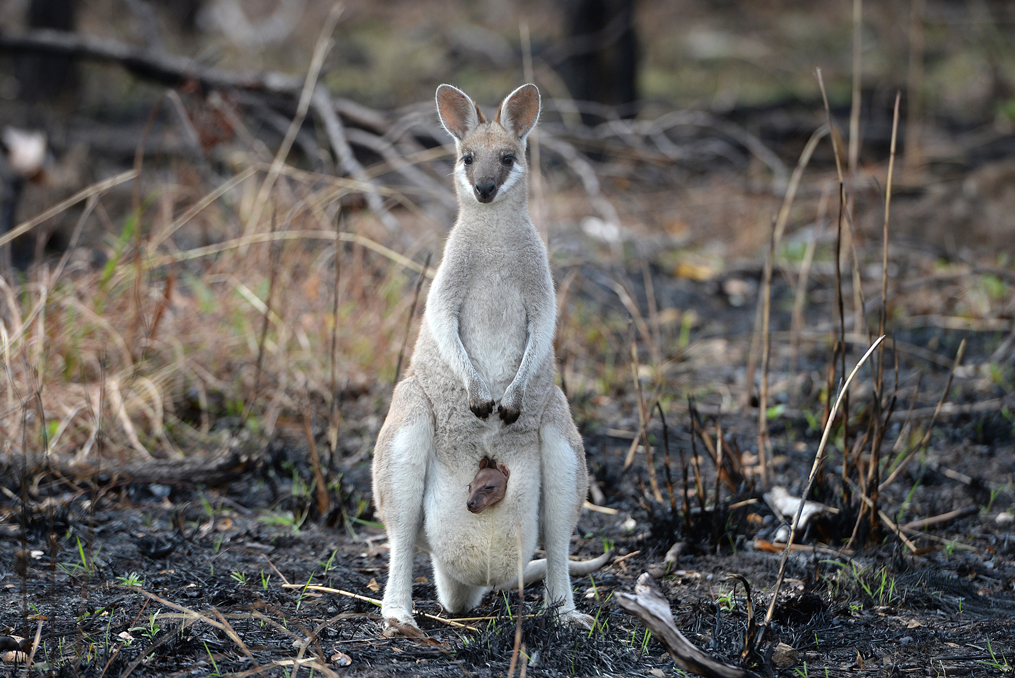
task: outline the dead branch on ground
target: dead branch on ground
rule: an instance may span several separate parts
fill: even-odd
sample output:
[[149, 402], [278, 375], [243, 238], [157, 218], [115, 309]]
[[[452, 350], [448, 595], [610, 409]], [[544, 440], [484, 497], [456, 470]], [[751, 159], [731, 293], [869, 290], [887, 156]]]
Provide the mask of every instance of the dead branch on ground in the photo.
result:
[[648, 573], [644, 573], [638, 578], [634, 594], [618, 593], [618, 602], [622, 608], [640, 618], [651, 631], [665, 646], [675, 663], [684, 671], [713, 678], [750, 678], [758, 676], [753, 672], [717, 661], [693, 645], [676, 627], [668, 601], [663, 595], [655, 581]]

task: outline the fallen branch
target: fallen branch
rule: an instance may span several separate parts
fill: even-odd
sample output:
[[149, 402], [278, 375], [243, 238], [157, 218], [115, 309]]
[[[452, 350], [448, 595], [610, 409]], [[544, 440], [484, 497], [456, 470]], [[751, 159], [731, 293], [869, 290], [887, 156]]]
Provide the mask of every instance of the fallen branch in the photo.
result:
[[661, 642], [665, 645], [675, 664], [685, 671], [713, 678], [756, 678], [757, 674], [745, 669], [739, 668], [717, 661], [693, 645], [676, 627], [668, 600], [664, 597], [652, 576], [646, 572], [638, 577], [634, 594], [618, 593], [618, 602], [622, 608], [638, 617]]
[[374, 184], [362, 165], [352, 152], [342, 123], [327, 92], [323, 86], [317, 86], [312, 95], [310, 103], [315, 113], [319, 116], [329, 142], [343, 172], [352, 177], [365, 187], [364, 193], [368, 206], [388, 229], [395, 231], [400, 230], [401, 224], [384, 206], [381, 196], [374, 188]]
[[[175, 88], [196, 84], [201, 91], [228, 90], [246, 91], [293, 99], [312, 96], [301, 108], [309, 103], [320, 120], [342, 170], [362, 184], [369, 206], [389, 229], [400, 225], [384, 208], [381, 196], [369, 190], [373, 185], [363, 166], [352, 153], [339, 114], [375, 129], [386, 124], [383, 114], [351, 101], [341, 99], [335, 100], [320, 86], [315, 87], [315, 77], [306, 93], [307, 79], [271, 71], [236, 73], [202, 65], [192, 59], [80, 34], [49, 30], [41, 30], [15, 34], [0, 34], [0, 53], [44, 53], [118, 64], [137, 77]], [[421, 172], [415, 172], [403, 162], [398, 169], [421, 186], [433, 190], [435, 181], [424, 181]], [[391, 151], [364, 135], [357, 135], [357, 142], [380, 153], [390, 162]], [[296, 124], [287, 136], [295, 136]], [[283, 148], [287, 153], [288, 145], [283, 143]], [[337, 19], [337, 13], [329, 21]]]
[[[845, 558], [849, 558], [853, 556], [853, 551], [849, 549], [836, 549], [819, 545], [791, 544], [789, 550], [799, 552], [806, 552]], [[786, 550], [786, 544], [774, 543], [761, 539], [754, 539], [753, 544], [754, 548], [764, 551], [781, 554]]]
[[8, 473], [13, 470], [20, 474], [34, 475], [55, 472], [65, 477], [80, 480], [89, 479], [94, 482], [104, 485], [108, 482], [118, 485], [134, 483], [156, 483], [173, 485], [219, 487], [251, 473], [259, 462], [260, 456], [258, 452], [243, 449], [239, 446], [231, 446], [221, 453], [206, 457], [200, 456], [183, 459], [147, 459], [119, 466], [107, 459], [103, 459], [101, 465], [85, 467], [63, 464], [57, 457], [30, 456], [25, 460], [26, 466], [23, 470], [16, 455], [9, 456], [11, 462], [0, 464], [0, 473]]
[[912, 530], [916, 531], [923, 530], [928, 527], [975, 515], [979, 512], [980, 507], [974, 505], [935, 516], [915, 520], [899, 526], [901, 530]]
[[0, 33], [0, 52], [7, 53], [32, 52], [59, 55], [117, 64], [139, 77], [174, 87], [196, 82], [203, 90], [226, 89], [247, 90], [288, 97], [298, 97], [304, 85], [304, 78], [270, 71], [235, 73], [201, 65], [192, 59], [136, 47], [112, 40], [73, 33], [51, 30], [39, 30], [16, 34]]

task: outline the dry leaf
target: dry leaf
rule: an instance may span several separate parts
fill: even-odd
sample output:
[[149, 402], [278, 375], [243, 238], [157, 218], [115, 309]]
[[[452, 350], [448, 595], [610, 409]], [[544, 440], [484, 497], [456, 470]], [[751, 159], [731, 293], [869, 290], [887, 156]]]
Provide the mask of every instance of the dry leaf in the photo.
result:
[[688, 279], [699, 282], [705, 282], [713, 279], [721, 272], [716, 268], [705, 263], [682, 261], [675, 267], [674, 274], [676, 277]]
[[374, 592], [378, 592], [381, 588], [377, 582], [375, 578], [371, 578], [370, 582], [367, 584], [367, 588]]

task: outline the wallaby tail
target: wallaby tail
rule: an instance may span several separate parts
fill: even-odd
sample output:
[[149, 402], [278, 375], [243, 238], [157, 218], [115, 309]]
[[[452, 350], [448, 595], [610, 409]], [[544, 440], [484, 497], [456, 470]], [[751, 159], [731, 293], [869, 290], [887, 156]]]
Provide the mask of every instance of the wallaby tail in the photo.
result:
[[[612, 561], [616, 550], [611, 549], [595, 559], [584, 561], [569, 560], [569, 575], [573, 577], [585, 576], [600, 569]], [[529, 561], [523, 571], [523, 579], [526, 587], [545, 578], [547, 566], [546, 558]], [[497, 590], [512, 590], [517, 588], [517, 582], [509, 582], [496, 587]]]

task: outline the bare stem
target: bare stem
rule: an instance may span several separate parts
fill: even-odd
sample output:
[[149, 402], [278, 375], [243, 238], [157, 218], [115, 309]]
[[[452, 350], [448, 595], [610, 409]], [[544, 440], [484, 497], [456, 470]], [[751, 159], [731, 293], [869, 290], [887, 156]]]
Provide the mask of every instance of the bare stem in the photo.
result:
[[426, 260], [418, 278], [414, 294], [407, 321], [402, 343], [397, 360], [395, 374], [393, 383], [397, 384], [412, 323], [420, 294], [421, 288], [430, 264], [432, 253], [428, 253]]
[[[759, 407], [757, 428], [758, 444], [758, 459], [761, 466], [761, 475], [762, 485], [766, 490], [769, 486], [769, 469], [771, 461], [771, 444], [768, 432], [767, 411], [768, 385], [768, 373], [769, 369], [771, 341], [770, 332], [770, 309], [772, 274], [777, 228], [773, 225], [769, 249], [764, 268], [762, 324], [762, 378], [759, 396]], [[717, 445], [721, 445], [720, 439]]]
[[806, 499], [810, 493], [818, 470], [823, 459], [836, 414], [856, 374], [869, 357], [882, 342], [885, 337], [881, 335], [867, 350], [847, 377], [833, 406], [825, 426], [806, 485], [801, 494], [801, 500], [797, 512], [792, 522], [790, 535], [782, 555], [779, 572], [769, 608], [765, 618], [765, 625], [769, 624], [773, 616], [776, 603], [785, 572], [785, 567], [789, 553], [796, 537]]

